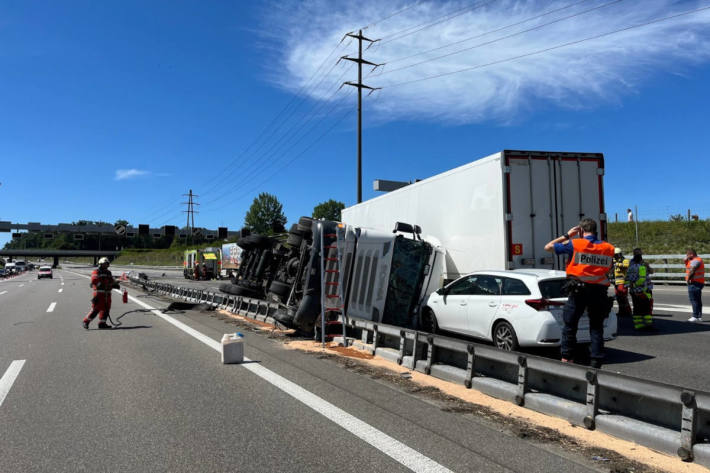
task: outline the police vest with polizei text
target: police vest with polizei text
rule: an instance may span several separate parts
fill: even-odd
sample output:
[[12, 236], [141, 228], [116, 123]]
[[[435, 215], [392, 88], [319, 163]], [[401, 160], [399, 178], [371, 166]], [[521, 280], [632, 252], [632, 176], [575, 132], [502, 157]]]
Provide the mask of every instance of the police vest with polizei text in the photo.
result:
[[614, 248], [611, 244], [602, 241], [595, 243], [584, 238], [579, 238], [571, 241], [574, 250], [566, 269], [567, 276], [589, 284], [595, 284], [609, 286], [609, 281], [607, 275], [613, 263]]

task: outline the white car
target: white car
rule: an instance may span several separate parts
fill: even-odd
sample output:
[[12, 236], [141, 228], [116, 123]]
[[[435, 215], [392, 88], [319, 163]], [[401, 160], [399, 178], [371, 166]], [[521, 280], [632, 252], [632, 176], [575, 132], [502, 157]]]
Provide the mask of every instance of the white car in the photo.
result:
[[[491, 341], [497, 347], [506, 350], [516, 350], [521, 347], [559, 346], [561, 337], [562, 309], [567, 299], [562, 288], [566, 280], [564, 272], [538, 269], [523, 269], [510, 271], [480, 271], [469, 274], [454, 281], [430, 295], [422, 313], [423, 330], [430, 332], [442, 330], [466, 335]], [[617, 335], [617, 319], [615, 311], [611, 310], [604, 322], [604, 340], [614, 340]], [[589, 320], [585, 312], [579, 323], [577, 337], [578, 343], [590, 343]], [[610, 310], [613, 303], [609, 300]], [[613, 294], [613, 288], [607, 295]]]
[[50, 266], [40, 266], [40, 267], [37, 274], [37, 279], [46, 278], [53, 278], [53, 274], [52, 269]]

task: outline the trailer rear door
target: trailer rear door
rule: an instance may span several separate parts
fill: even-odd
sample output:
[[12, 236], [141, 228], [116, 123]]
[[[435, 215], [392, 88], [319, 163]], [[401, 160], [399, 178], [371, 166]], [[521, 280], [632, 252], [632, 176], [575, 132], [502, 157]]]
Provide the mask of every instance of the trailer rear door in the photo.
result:
[[507, 225], [506, 231], [508, 239], [508, 265], [509, 269], [522, 268], [533, 268], [564, 269], [565, 260], [544, 251], [544, 245], [577, 224], [582, 217], [591, 217], [597, 221], [600, 238], [606, 238], [606, 219], [603, 195], [603, 155], [595, 153], [562, 153], [505, 151], [503, 160], [505, 185], [507, 195], [505, 206]]

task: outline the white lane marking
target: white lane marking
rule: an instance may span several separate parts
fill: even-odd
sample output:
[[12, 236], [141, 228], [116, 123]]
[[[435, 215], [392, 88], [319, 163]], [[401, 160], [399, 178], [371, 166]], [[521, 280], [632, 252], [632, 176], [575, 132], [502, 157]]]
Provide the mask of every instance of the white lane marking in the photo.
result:
[[[260, 365], [248, 363], [241, 366], [288, 394], [323, 416], [339, 425], [346, 430], [400, 463], [415, 472], [430, 472], [453, 473], [449, 469], [381, 431], [285, 378]], [[127, 296], [131, 301], [147, 309], [164, 320], [197, 339], [216, 351], [221, 352], [221, 343], [183, 323], [165, 314], [132, 296]], [[244, 361], [252, 361], [245, 357]], [[121, 293], [117, 288], [114, 292]], [[88, 279], [88, 276], [80, 275]]]
[[46, 312], [53, 312], [55, 308], [57, 303], [56, 302], [52, 302], [49, 306]]
[[19, 374], [26, 360], [14, 360], [10, 365], [0, 380], [0, 406], [1, 406]]
[[63, 292], [63, 288], [59, 288], [61, 289], [58, 289], [58, 293], [62, 293]]
[[[654, 304], [653, 308], [656, 309], [666, 310], [679, 312], [692, 313], [692, 305], [678, 305], [658, 304]], [[702, 312], [704, 314], [710, 314], [710, 308], [704, 306]]]
[[0, 291], [0, 295], [3, 295], [7, 293], [9, 291], [2, 291], [1, 293]]
[[21, 284], [17, 287], [23, 287], [24, 285], [25, 284]]

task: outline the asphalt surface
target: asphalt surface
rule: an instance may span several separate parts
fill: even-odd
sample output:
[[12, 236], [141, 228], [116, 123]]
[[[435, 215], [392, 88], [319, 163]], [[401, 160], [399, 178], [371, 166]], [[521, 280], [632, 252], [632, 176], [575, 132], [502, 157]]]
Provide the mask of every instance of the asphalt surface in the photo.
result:
[[[654, 304], [655, 330], [650, 332], [638, 332], [633, 329], [631, 317], [619, 318], [619, 335], [617, 339], [606, 344], [605, 369], [642, 378], [710, 392], [710, 377], [704, 375], [710, 355], [710, 290], [706, 290], [705, 322], [698, 324], [689, 323], [687, 320], [692, 314], [686, 286], [658, 285], [654, 289]], [[188, 285], [212, 291], [219, 291], [219, 285], [224, 281], [194, 281], [184, 279], [180, 270], [139, 269], [151, 278], [178, 285]], [[551, 357], [558, 356], [558, 350], [527, 350], [531, 353]], [[131, 267], [117, 267], [115, 271], [130, 271]]]
[[[0, 471], [16, 472], [109, 471], [207, 471], [408, 471], [402, 464], [302, 402], [243, 365], [222, 365], [219, 353], [191, 335], [133, 302], [122, 304], [119, 295], [114, 295], [113, 319], [125, 313], [120, 329], [97, 331], [95, 320], [89, 332], [80, 327], [90, 296], [87, 278], [59, 269], [52, 280], [37, 280], [34, 271], [0, 283], [0, 376], [15, 360], [26, 360], [13, 384], [0, 390]], [[590, 460], [554, 447], [521, 439], [473, 415], [450, 412], [390, 384], [345, 370], [333, 361], [283, 348], [282, 342], [252, 333], [245, 333], [245, 355], [261, 367], [286, 379], [399, 442], [443, 471], [556, 471], [575, 472], [598, 471]], [[192, 311], [167, 315], [215, 341], [235, 328], [208, 312]], [[132, 295], [155, 308], [165, 307], [167, 301], [140, 294]]]

